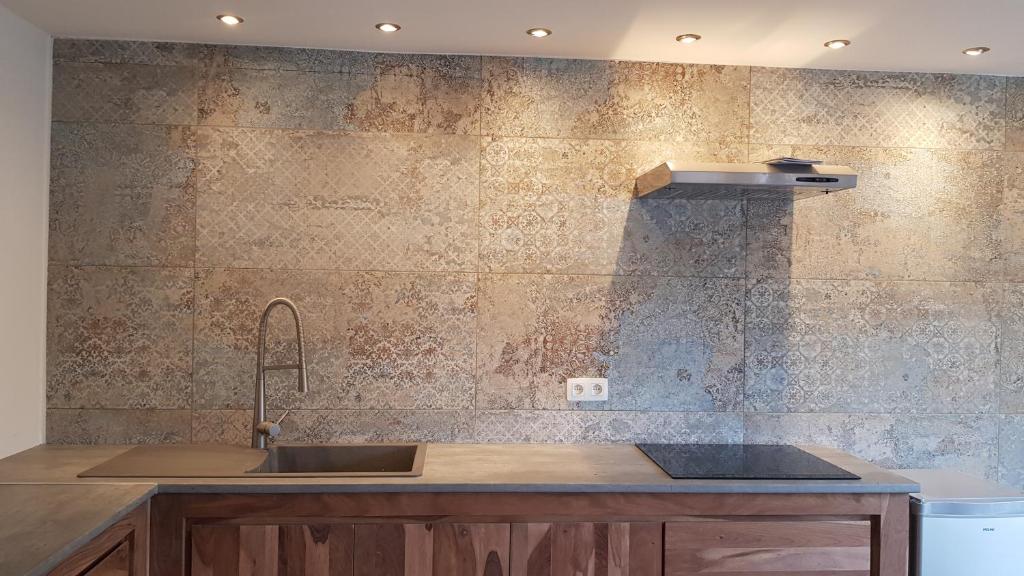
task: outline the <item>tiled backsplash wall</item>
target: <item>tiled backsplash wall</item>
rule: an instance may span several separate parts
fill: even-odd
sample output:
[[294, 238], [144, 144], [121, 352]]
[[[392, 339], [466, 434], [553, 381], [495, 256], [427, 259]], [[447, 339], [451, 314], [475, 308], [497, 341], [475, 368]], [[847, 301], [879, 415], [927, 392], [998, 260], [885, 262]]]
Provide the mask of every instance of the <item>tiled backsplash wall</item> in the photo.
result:
[[[310, 394], [296, 394], [293, 374], [273, 373], [269, 383], [271, 409], [295, 408], [283, 429], [289, 441], [363, 440], [621, 442], [634, 440], [825, 443], [889, 466], [953, 467], [1024, 486], [1024, 166], [1024, 79], [510, 58], [374, 54], [309, 50], [60, 40], [55, 47], [49, 310], [48, 436], [51, 442], [247, 442], [258, 314], [275, 295], [294, 298], [305, 317], [310, 365]], [[854, 166], [862, 176], [858, 190], [787, 204], [632, 200], [633, 177], [668, 158], [743, 162], [781, 154], [817, 157]], [[566, 376], [609, 376], [612, 396], [604, 406], [573, 406], [563, 399]], [[275, 316], [271, 354], [282, 360], [293, 352], [285, 315]]]

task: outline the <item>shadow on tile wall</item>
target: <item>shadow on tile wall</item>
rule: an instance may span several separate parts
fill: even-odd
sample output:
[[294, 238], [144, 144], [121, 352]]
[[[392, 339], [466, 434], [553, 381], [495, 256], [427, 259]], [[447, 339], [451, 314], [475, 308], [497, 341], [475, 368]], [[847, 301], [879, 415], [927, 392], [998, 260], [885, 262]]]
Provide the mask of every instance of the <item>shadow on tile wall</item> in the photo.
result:
[[[318, 442], [376, 440], [578, 442], [680, 441], [820, 443], [834, 445], [887, 466], [948, 466], [1022, 485], [1024, 376], [1024, 81], [1004, 78], [537, 59], [356, 53], [297, 49], [61, 40], [55, 42], [48, 340], [48, 440], [52, 442], [248, 442], [256, 324], [262, 306], [275, 295], [293, 297], [306, 317], [312, 392], [299, 397], [285, 374], [270, 379], [271, 412], [293, 409], [285, 439]], [[634, 176], [670, 158], [730, 162], [782, 154], [817, 157], [857, 168], [862, 184], [855, 191], [788, 204], [633, 200]], [[565, 400], [564, 380], [570, 376], [608, 376], [612, 395], [603, 406], [574, 405]], [[275, 315], [270, 354], [282, 360], [295, 352]]]

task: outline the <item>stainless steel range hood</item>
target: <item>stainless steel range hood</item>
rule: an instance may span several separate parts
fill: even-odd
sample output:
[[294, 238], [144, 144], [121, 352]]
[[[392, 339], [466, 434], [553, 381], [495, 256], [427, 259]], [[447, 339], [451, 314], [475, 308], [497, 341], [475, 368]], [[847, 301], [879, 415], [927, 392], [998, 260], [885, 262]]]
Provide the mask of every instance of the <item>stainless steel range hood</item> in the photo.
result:
[[780, 199], [801, 199], [853, 188], [857, 185], [857, 175], [850, 167], [827, 165], [771, 165], [760, 163], [689, 163], [667, 162], [636, 178], [636, 197], [641, 198], [672, 198], [705, 200]]

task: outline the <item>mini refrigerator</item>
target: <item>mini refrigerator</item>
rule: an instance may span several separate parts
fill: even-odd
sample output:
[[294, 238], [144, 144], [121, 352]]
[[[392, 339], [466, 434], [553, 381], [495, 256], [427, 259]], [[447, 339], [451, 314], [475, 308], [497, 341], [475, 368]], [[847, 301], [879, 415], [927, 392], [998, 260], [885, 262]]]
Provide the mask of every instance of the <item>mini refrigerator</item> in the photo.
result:
[[1024, 493], [958, 472], [943, 470], [900, 470], [896, 472], [920, 484], [921, 492], [911, 495], [911, 531], [910, 576], [1021, 576], [1024, 572]]

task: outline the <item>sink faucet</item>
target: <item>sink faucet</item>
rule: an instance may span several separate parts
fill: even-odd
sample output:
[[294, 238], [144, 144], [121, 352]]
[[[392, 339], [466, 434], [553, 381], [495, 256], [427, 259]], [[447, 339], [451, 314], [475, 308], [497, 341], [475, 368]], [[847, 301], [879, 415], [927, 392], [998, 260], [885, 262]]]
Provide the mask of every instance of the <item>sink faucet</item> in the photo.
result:
[[[298, 370], [298, 388], [301, 393], [306, 393], [308, 389], [306, 373], [306, 364], [304, 352], [302, 322], [295, 304], [286, 298], [275, 298], [269, 302], [260, 318], [257, 357], [257, 370], [255, 386], [255, 397], [252, 433], [252, 448], [267, 449], [267, 438], [275, 438], [280, 432], [280, 423], [287, 416], [288, 411], [276, 422], [266, 420], [266, 372], [276, 370]], [[284, 306], [291, 311], [295, 323], [298, 360], [296, 364], [265, 365], [265, 359], [268, 322], [271, 311], [278, 306]]]

